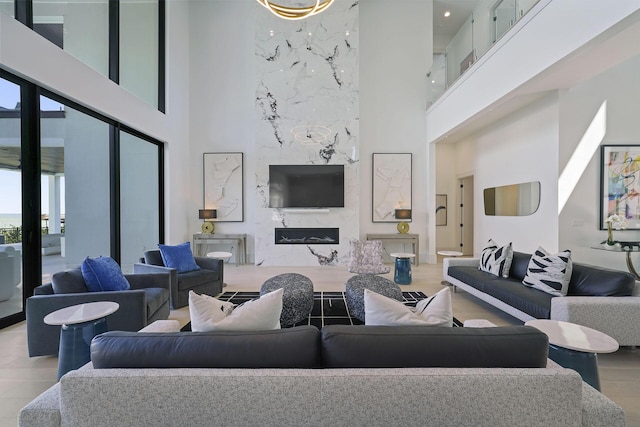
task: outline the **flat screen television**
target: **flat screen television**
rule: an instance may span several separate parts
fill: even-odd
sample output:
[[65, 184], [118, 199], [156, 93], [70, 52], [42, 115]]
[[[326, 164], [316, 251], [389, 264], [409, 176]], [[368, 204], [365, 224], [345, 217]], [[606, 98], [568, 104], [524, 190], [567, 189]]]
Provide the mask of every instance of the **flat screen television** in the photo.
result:
[[269, 165], [269, 208], [321, 208], [344, 207], [344, 165]]

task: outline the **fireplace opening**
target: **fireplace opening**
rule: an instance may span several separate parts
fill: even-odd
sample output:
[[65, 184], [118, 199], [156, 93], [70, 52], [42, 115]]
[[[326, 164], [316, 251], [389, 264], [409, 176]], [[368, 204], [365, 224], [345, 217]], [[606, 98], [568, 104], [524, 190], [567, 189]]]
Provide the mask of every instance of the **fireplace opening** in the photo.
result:
[[282, 244], [339, 244], [339, 228], [275, 228], [275, 244], [279, 245]]

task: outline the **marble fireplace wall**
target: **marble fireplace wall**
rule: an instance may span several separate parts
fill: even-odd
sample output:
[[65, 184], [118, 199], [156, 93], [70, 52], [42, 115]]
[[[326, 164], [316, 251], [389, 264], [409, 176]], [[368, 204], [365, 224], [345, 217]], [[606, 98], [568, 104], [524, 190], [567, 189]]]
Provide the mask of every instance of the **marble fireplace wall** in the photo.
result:
[[[288, 21], [276, 17], [256, 2], [256, 80], [256, 196], [255, 263], [259, 265], [343, 265], [348, 262], [349, 240], [359, 238], [359, 153], [358, 0], [338, 0], [328, 9], [319, 15], [300, 21]], [[343, 164], [345, 168], [345, 208], [293, 210], [269, 208], [268, 168], [270, 164]], [[334, 245], [274, 245], [275, 228], [290, 228], [339, 228], [340, 242]]]

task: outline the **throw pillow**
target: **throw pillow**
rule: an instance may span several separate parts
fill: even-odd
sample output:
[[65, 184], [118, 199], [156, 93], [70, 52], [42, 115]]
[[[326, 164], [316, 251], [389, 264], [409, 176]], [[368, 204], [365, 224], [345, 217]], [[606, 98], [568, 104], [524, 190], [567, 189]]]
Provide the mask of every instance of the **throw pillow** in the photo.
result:
[[509, 277], [509, 272], [513, 256], [512, 242], [500, 247], [490, 238], [482, 251], [479, 268], [481, 270], [500, 277]]
[[173, 246], [160, 244], [158, 246], [160, 250], [164, 265], [167, 267], [176, 269], [178, 273], [182, 273], [201, 269], [196, 263], [191, 250], [189, 241], [185, 243]]
[[112, 258], [100, 256], [96, 258], [87, 257], [81, 264], [81, 271], [88, 290], [93, 292], [108, 291], [117, 291], [130, 289], [130, 285], [124, 276], [119, 265]]
[[401, 326], [412, 325], [435, 326], [445, 326], [449, 327], [453, 326], [453, 320], [451, 300], [451, 293], [449, 288], [445, 288], [430, 297], [420, 301], [415, 308], [407, 306], [401, 302], [366, 289], [364, 290], [365, 322], [366, 325]]
[[282, 310], [282, 302], [283, 288], [263, 295], [258, 299], [235, 306], [231, 303], [219, 300], [213, 297], [205, 295], [199, 295], [192, 291], [189, 292], [189, 307], [191, 322], [191, 330], [196, 332], [213, 331], [254, 331], [280, 329], [280, 318]]
[[532, 287], [556, 296], [566, 296], [571, 278], [572, 269], [571, 250], [566, 250], [557, 254], [550, 254], [544, 248], [539, 247], [531, 257], [528, 266], [526, 274], [522, 282], [524, 285]]

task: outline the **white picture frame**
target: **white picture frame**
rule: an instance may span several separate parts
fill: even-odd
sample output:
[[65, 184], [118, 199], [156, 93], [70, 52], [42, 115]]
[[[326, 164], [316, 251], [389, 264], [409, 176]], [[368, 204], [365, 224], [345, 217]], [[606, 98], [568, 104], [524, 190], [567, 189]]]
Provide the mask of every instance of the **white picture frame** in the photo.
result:
[[243, 156], [241, 152], [224, 152], [220, 153], [203, 153], [203, 199], [204, 209], [217, 209], [217, 214], [216, 222], [244, 222], [244, 214]]

